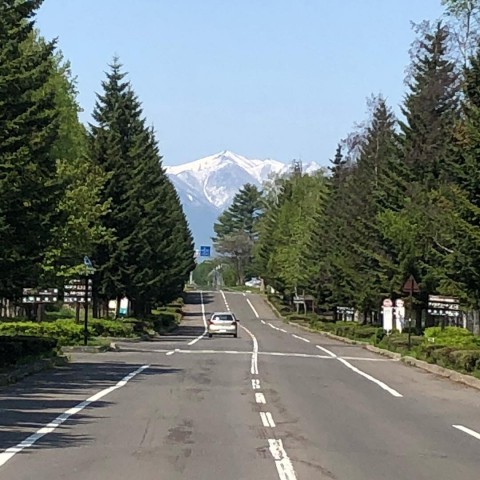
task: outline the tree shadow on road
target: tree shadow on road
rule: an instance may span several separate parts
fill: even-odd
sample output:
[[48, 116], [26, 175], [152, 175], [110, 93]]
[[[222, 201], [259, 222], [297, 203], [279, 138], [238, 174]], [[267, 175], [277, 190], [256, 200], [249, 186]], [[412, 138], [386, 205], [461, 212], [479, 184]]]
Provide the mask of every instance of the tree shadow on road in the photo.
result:
[[[111, 387], [142, 365], [133, 363], [105, 362], [77, 362], [29, 377], [15, 385], [0, 388], [0, 451], [15, 446], [66, 411], [82, 402], [101, 390]], [[100, 419], [99, 410], [117, 404], [105, 397], [94, 402], [78, 413], [71, 416], [61, 426], [39, 439], [32, 448], [63, 448], [90, 444], [94, 439], [82, 433], [75, 433], [73, 426], [94, 423]], [[182, 370], [158, 365], [154, 365], [145, 370], [129, 381], [128, 385], [143, 381], [145, 377], [175, 374]]]

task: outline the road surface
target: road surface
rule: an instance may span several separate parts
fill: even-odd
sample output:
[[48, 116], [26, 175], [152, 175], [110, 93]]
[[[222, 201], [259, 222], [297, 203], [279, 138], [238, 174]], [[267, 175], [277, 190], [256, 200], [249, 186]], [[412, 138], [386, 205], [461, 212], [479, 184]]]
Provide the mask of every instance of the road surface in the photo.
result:
[[[35, 375], [14, 386], [0, 388], [0, 478], [4, 480], [59, 479], [80, 480], [116, 479], [169, 480], [303, 480], [326, 479], [353, 480], [477, 480], [480, 476], [480, 392], [384, 358], [358, 347], [337, 342], [280, 322], [260, 297], [254, 294], [197, 292], [189, 294], [186, 318], [178, 332], [156, 341], [124, 343], [120, 352], [75, 355], [72, 365]], [[240, 318], [240, 338], [205, 337], [205, 319], [213, 311], [230, 309]]]

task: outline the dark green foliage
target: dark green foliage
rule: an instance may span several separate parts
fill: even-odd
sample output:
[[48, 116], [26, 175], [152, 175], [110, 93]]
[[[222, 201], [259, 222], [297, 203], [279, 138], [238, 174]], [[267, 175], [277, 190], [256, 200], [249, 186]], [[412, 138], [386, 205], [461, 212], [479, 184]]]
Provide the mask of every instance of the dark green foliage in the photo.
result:
[[181, 292], [190, 272], [194, 268], [193, 241], [177, 194], [161, 164], [161, 158], [153, 130], [146, 126], [140, 103], [121, 70], [121, 66], [116, 59], [103, 85], [104, 93], [99, 95], [94, 114], [95, 125], [91, 129], [91, 150], [95, 162], [109, 175], [103, 193], [104, 201], [110, 200], [110, 211], [102, 218], [105, 228], [114, 232], [114, 239], [110, 244], [99, 247], [95, 256], [98, 271], [96, 281], [98, 296], [104, 300], [126, 296], [132, 301], [135, 316], [148, 316], [153, 306], [158, 303], [165, 303], [177, 297]]
[[17, 335], [13, 336], [7, 335], [8, 336], [2, 335], [0, 338], [0, 368], [17, 364], [19, 361], [34, 357], [52, 356], [56, 354], [57, 344], [57, 340], [52, 338], [29, 336], [23, 336]]
[[58, 134], [58, 124], [54, 90], [49, 83], [53, 64], [54, 43], [38, 43], [33, 46], [29, 41], [33, 33], [32, 17], [43, 1], [4, 0], [0, 4], [0, 295], [11, 298], [17, 296], [22, 286], [35, 286], [39, 283], [45, 248], [51, 240], [51, 229], [57, 223], [56, 209], [62, 191], [56, 177], [56, 164], [51, 152]]

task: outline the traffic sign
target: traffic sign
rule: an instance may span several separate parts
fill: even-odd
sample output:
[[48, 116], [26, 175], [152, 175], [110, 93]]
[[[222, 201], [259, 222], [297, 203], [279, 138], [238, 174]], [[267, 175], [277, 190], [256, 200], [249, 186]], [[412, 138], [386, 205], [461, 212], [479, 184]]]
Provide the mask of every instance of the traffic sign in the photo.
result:
[[384, 299], [383, 303], [383, 307], [388, 308], [393, 306], [392, 300], [390, 299]]
[[419, 287], [413, 275], [410, 275], [410, 276], [403, 286], [402, 290], [407, 293], [411, 294], [416, 293], [420, 291]]
[[211, 247], [209, 246], [201, 246], [200, 249], [200, 256], [203, 257], [210, 257], [211, 255]]

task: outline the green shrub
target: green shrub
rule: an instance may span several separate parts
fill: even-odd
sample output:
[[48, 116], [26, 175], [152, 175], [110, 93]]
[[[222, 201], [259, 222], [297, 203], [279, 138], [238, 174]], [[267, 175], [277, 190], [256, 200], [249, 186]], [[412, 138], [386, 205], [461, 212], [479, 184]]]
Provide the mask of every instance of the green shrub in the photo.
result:
[[131, 337], [134, 333], [134, 325], [130, 322], [122, 320], [110, 320], [96, 319], [90, 321], [89, 324], [90, 329], [94, 336], [113, 337]]
[[56, 354], [57, 346], [57, 340], [52, 338], [29, 336], [0, 336], [0, 367], [2, 367], [14, 365], [23, 359], [31, 357], [51, 356]]
[[480, 337], [477, 337], [467, 330], [459, 327], [445, 327], [442, 331], [441, 327], [431, 327], [426, 329], [424, 333], [425, 337], [429, 342], [441, 345], [455, 346], [474, 349], [480, 346]]

